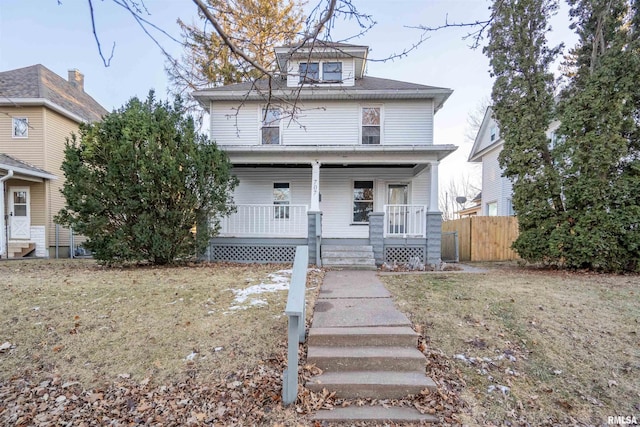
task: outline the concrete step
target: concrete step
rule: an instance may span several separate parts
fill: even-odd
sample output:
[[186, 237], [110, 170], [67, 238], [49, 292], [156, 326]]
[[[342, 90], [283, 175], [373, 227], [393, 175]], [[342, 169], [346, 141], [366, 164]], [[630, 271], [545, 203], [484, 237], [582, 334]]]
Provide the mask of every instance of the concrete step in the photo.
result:
[[382, 347], [378, 346], [358, 347], [326, 347], [308, 346], [307, 362], [314, 365], [326, 372], [363, 371], [394, 371], [398, 372], [409, 371], [424, 372], [426, 361], [425, 357], [417, 348], [405, 347]]
[[410, 395], [415, 395], [426, 389], [436, 391], [436, 384], [422, 372], [363, 371], [357, 372], [327, 372], [313, 378], [306, 383], [306, 387], [315, 392], [320, 392], [325, 388], [332, 392], [336, 391], [336, 397], [345, 398], [397, 399]]
[[330, 251], [322, 250], [322, 258], [349, 258], [353, 257], [358, 258], [373, 258], [373, 251]]
[[323, 263], [323, 267], [330, 268], [340, 269], [359, 270], [377, 270], [377, 267], [373, 264], [338, 264], [324, 263], [324, 260]]
[[373, 250], [372, 246], [368, 245], [359, 245], [355, 246], [343, 245], [322, 245], [321, 250], [323, 254], [325, 251], [334, 252], [348, 252], [359, 251], [372, 252]]
[[308, 346], [325, 346], [344, 347], [367, 346], [384, 346], [391, 347], [398, 346], [415, 347], [417, 344], [418, 335], [411, 327], [363, 327], [341, 328], [310, 328], [308, 338]]
[[351, 258], [347, 257], [322, 257], [323, 264], [340, 265], [375, 265], [375, 261], [373, 257], [355, 257]]
[[388, 422], [437, 422], [438, 418], [432, 415], [422, 414], [414, 408], [406, 407], [361, 406], [352, 406], [345, 407], [338, 407], [331, 410], [321, 410], [312, 416], [312, 420], [316, 421], [337, 422], [353, 422], [360, 421], [379, 422], [383, 423]]

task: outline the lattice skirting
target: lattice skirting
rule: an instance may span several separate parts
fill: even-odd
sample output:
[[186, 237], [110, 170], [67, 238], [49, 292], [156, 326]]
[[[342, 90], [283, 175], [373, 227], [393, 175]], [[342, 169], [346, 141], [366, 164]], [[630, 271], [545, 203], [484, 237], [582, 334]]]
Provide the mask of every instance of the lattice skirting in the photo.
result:
[[270, 246], [248, 245], [214, 245], [211, 245], [211, 252], [212, 260], [218, 261], [241, 262], [270, 262], [279, 263], [284, 262], [288, 263], [294, 261], [296, 248], [295, 246]]
[[384, 258], [385, 262], [408, 263], [411, 257], [419, 257], [420, 261], [424, 263], [425, 261], [425, 247], [421, 246], [385, 246], [384, 251]]

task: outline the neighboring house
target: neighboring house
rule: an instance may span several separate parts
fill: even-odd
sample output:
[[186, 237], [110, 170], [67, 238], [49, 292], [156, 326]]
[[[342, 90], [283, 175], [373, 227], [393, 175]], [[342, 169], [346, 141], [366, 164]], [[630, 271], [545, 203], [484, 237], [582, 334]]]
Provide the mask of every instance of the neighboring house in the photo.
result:
[[482, 194], [480, 191], [471, 201], [472, 205], [466, 208], [462, 209], [457, 212], [459, 218], [471, 217], [479, 215], [482, 208]]
[[[468, 160], [469, 162], [482, 163], [482, 181], [480, 209], [476, 215], [485, 216], [511, 216], [515, 215], [512, 202], [512, 184], [511, 180], [503, 176], [504, 169], [500, 167], [498, 158], [504, 144], [497, 122], [494, 118], [492, 109], [488, 106], [472, 147]], [[547, 134], [551, 144], [555, 144], [555, 131], [559, 125], [559, 121], [553, 121], [548, 129]]]
[[482, 163], [482, 178], [480, 208], [477, 215], [482, 216], [508, 216], [513, 215], [512, 198], [512, 184], [510, 180], [503, 176], [503, 169], [499, 166], [498, 157], [504, 142], [501, 137], [497, 123], [493, 117], [493, 110], [489, 106], [486, 111], [477, 134], [468, 159], [469, 162]]
[[84, 77], [78, 70], [70, 70], [68, 82], [42, 65], [36, 65], [0, 73], [0, 191], [3, 196], [0, 205], [0, 254], [1, 258], [34, 255], [43, 257], [59, 255], [69, 256], [69, 230], [60, 228], [57, 233], [53, 218], [64, 205], [64, 196], [59, 192], [65, 180], [60, 167], [64, 157], [65, 140], [73, 132], [77, 132], [79, 123], [100, 120], [107, 111], [84, 91]]
[[210, 136], [229, 156], [240, 183], [234, 196], [238, 212], [223, 220], [219, 237], [213, 240], [209, 256], [213, 259], [243, 261], [292, 261], [295, 244], [309, 244], [311, 263], [320, 264], [321, 253], [325, 265], [340, 265], [343, 256], [337, 252], [346, 247], [353, 257], [374, 258], [377, 265], [385, 261], [404, 261], [417, 256], [424, 262], [437, 263], [440, 258], [441, 214], [438, 207], [438, 163], [458, 147], [451, 145], [436, 145], [433, 138], [434, 116], [452, 93], [451, 89], [365, 76], [368, 46], [318, 42], [311, 47], [275, 49], [280, 75], [271, 81], [271, 95], [268, 99], [269, 81], [261, 80], [202, 90], [193, 94], [210, 113]]

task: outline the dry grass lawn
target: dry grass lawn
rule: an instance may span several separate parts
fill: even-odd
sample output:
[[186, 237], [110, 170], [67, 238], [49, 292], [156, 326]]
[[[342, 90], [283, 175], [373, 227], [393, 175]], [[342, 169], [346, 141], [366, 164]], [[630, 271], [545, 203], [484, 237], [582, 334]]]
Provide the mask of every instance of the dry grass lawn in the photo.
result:
[[425, 335], [428, 345], [441, 350], [456, 363], [463, 373], [466, 383], [462, 398], [469, 406], [463, 410], [462, 421], [469, 425], [606, 425], [609, 416], [634, 416], [640, 420], [640, 277], [539, 271], [505, 267], [482, 274], [456, 273], [382, 276], [383, 281], [394, 295], [399, 306]]
[[[89, 260], [0, 262], [0, 344], [8, 342], [13, 348], [0, 354], [0, 381], [26, 373], [35, 378], [58, 375], [68, 380], [80, 381], [86, 387], [123, 377], [138, 381], [149, 378], [156, 383], [194, 378], [205, 381], [218, 378], [232, 372], [253, 367], [260, 361], [277, 354], [286, 338], [286, 317], [283, 313], [287, 292], [281, 291], [251, 296], [236, 310], [235, 293], [230, 289], [244, 289], [262, 282], [271, 283], [268, 274], [291, 266], [277, 265], [213, 265], [167, 268], [103, 268]], [[252, 299], [261, 300], [257, 305], [251, 305]]]

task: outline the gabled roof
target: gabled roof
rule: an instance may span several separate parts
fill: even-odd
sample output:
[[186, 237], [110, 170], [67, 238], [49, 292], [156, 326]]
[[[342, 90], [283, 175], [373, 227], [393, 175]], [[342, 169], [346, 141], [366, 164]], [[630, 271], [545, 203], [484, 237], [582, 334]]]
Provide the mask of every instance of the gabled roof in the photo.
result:
[[[286, 79], [282, 78], [271, 79], [271, 90], [274, 97], [297, 100], [330, 100], [347, 99], [352, 100], [395, 99], [434, 99], [436, 112], [452, 93], [451, 89], [394, 80], [366, 76], [356, 80], [354, 86], [305, 85], [301, 87], [287, 87]], [[269, 79], [261, 79], [255, 81], [251, 81], [207, 89], [194, 92], [193, 96], [205, 106], [207, 101], [264, 100], [269, 90]]]
[[31, 176], [48, 179], [57, 179], [56, 176], [42, 169], [3, 153], [0, 153], [0, 170], [4, 170], [6, 171], [11, 170], [22, 175]]
[[[469, 162], [481, 162], [484, 154], [503, 144], [503, 140], [501, 136], [498, 136], [495, 141], [486, 141], [484, 137], [489, 129], [492, 122], [494, 122], [492, 109], [489, 105], [486, 110], [482, 121], [475, 138], [474, 143], [471, 149], [468, 159]], [[489, 144], [482, 144], [486, 142]]]
[[90, 122], [100, 120], [108, 111], [84, 91], [76, 87], [41, 64], [28, 67], [0, 72], [0, 105], [46, 105], [74, 120]]

